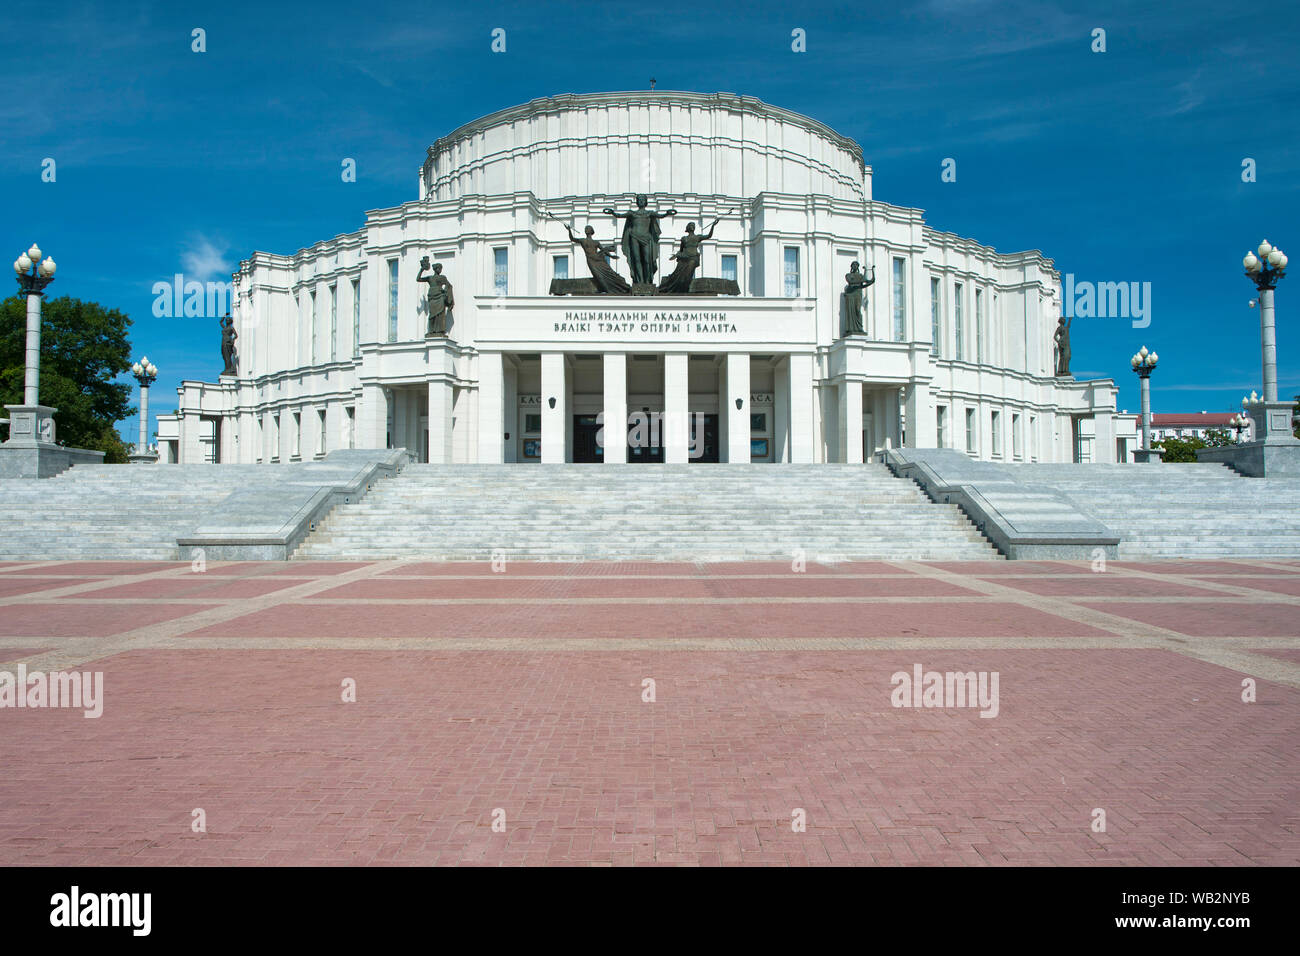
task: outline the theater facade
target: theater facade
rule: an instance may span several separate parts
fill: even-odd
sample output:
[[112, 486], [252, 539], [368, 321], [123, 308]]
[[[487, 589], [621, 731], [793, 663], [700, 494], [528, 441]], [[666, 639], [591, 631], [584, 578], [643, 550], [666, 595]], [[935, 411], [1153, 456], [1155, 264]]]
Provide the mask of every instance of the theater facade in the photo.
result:
[[981, 459], [1008, 461], [1123, 461], [1136, 446], [1133, 417], [1117, 414], [1113, 380], [1078, 381], [1060, 371], [1054, 335], [1061, 309], [1060, 276], [1038, 250], [1007, 253], [928, 226], [921, 211], [877, 201], [861, 146], [815, 120], [742, 95], [647, 91], [546, 97], [462, 125], [431, 145], [419, 173], [418, 198], [396, 207], [369, 211], [361, 228], [286, 255], [257, 252], [239, 265], [232, 298], [233, 359], [216, 382], [183, 381], [176, 414], [158, 417], [162, 461], [268, 463], [312, 459], [338, 448], [405, 447], [419, 460], [437, 463], [861, 462], [892, 446], [955, 447]]

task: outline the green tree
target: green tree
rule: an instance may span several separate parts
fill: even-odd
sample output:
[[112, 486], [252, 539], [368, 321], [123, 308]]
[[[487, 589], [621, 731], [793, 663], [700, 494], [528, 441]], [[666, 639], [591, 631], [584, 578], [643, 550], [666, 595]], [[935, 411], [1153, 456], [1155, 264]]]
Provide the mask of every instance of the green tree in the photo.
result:
[[1300, 394], [1294, 397], [1295, 404], [1292, 411], [1293, 415], [1293, 423], [1297, 423], [1293, 429], [1293, 435], [1300, 439]]
[[[116, 423], [137, 411], [129, 402], [132, 386], [113, 381], [130, 367], [130, 346], [126, 334], [132, 320], [120, 311], [66, 296], [43, 301], [39, 403], [56, 408], [56, 440], [65, 445], [105, 451], [105, 462], [125, 462], [129, 450], [116, 431]], [[26, 332], [26, 301], [19, 295], [0, 301], [0, 400], [5, 404], [22, 404], [24, 391]]]
[[1151, 443], [1153, 448], [1159, 448], [1163, 453], [1163, 461], [1169, 463], [1177, 463], [1196, 462], [1197, 458], [1195, 453], [1197, 449], [1207, 447], [1207, 442], [1198, 437], [1188, 438], [1169, 438]]
[[1204, 447], [1222, 447], [1235, 444], [1235, 438], [1229, 433], [1227, 429], [1214, 428], [1207, 430], [1206, 437], [1204, 443]]

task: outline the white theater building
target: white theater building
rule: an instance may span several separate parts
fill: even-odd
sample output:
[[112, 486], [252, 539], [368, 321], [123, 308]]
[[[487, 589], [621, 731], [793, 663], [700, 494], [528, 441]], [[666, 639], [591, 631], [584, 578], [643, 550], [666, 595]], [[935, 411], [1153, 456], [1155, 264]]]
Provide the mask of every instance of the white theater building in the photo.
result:
[[[1060, 279], [1051, 261], [1035, 250], [1008, 254], [926, 225], [921, 211], [876, 201], [861, 146], [812, 119], [737, 95], [647, 91], [549, 97], [501, 111], [454, 130], [431, 146], [419, 173], [419, 198], [367, 214], [361, 228], [288, 255], [257, 252], [239, 266], [232, 298], [238, 375], [182, 383], [176, 415], [159, 416], [158, 433], [164, 461], [279, 462], [310, 460], [338, 448], [407, 448], [419, 461], [476, 463], [589, 461], [858, 462], [892, 446], [951, 447], [994, 461], [1117, 461], [1131, 457], [1135, 419], [1117, 415], [1115, 382], [1055, 377], [1052, 334], [1060, 311]], [[695, 276], [735, 279], [741, 295], [551, 295], [552, 279], [587, 277], [586, 260], [561, 223], [617, 246], [623, 222], [601, 211], [629, 209], [636, 193], [648, 193], [650, 209], [677, 212], [664, 220], [657, 281], [673, 270], [672, 254], [689, 221], [702, 231], [721, 216]], [[447, 337], [426, 337], [426, 285], [415, 281], [424, 255], [441, 264], [455, 291]], [[844, 337], [844, 276], [855, 259], [875, 271], [862, 313], [866, 335]], [[597, 441], [602, 422], [632, 421], [634, 445]], [[628, 266], [621, 254], [611, 263], [626, 279]]]

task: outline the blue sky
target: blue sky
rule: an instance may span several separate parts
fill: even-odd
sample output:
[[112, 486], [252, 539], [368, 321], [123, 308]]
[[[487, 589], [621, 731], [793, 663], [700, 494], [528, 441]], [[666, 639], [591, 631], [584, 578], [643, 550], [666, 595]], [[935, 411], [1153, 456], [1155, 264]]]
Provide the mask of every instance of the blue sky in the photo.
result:
[[[95, 300], [131, 314], [136, 355], [146, 353], [162, 369], [150, 411], [171, 411], [181, 378], [216, 380], [220, 333], [212, 319], [154, 318], [152, 285], [182, 271], [189, 278], [224, 278], [253, 250], [287, 253], [362, 225], [364, 211], [416, 199], [416, 174], [428, 143], [466, 121], [542, 95], [647, 88], [743, 93], [812, 116], [862, 144], [879, 201], [924, 208], [930, 225], [1009, 251], [1038, 247], [1078, 280], [1151, 282], [1151, 325], [1139, 331], [1124, 319], [1076, 319], [1073, 370], [1117, 379], [1121, 408], [1138, 411], [1137, 387], [1126, 360], [1143, 343], [1162, 356], [1152, 387], [1155, 411], [1236, 410], [1242, 393], [1261, 387], [1258, 317], [1239, 259], [1262, 238], [1299, 252], [1300, 166], [1294, 104], [1300, 101], [1296, 8], [1201, 2], [1069, 5], [942, 0], [901, 5], [526, 3], [307, 4], [50, 4], [0, 37], [0, 182], [6, 202], [0, 234], [14, 256], [36, 239], [60, 264], [53, 293]], [[1300, 391], [1300, 286], [1283, 281], [1278, 290], [1279, 389], [1287, 397]], [[343, 157], [357, 159], [357, 182], [340, 181]], [[506, 53], [491, 53], [491, 30], [506, 29]], [[191, 52], [193, 28], [206, 29], [207, 53]], [[957, 159], [957, 182], [940, 181], [945, 157]], [[794, 28], [806, 30], [807, 53], [790, 50]], [[1091, 52], [1093, 29], [1106, 29], [1106, 53]], [[56, 160], [56, 182], [41, 182], [42, 160]], [[1242, 182], [1242, 161], [1257, 163], [1257, 182]]]

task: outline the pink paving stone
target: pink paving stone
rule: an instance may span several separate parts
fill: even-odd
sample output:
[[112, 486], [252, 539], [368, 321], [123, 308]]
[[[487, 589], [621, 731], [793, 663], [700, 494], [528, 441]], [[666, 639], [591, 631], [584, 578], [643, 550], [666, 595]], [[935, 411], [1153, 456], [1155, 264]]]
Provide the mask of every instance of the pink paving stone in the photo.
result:
[[714, 562], [702, 563], [699, 567], [704, 574], [711, 576], [750, 575], [758, 574], [777, 575], [808, 574], [877, 574], [899, 576], [909, 576], [914, 572], [883, 562], [848, 562], [833, 564], [817, 562], [815, 554], [807, 556], [804, 572], [797, 572], [793, 570], [794, 561]]
[[1220, 583], [1300, 597], [1300, 575], [1295, 576], [1284, 576], [1254, 577], [1250, 579], [1245, 579], [1240, 576], [1197, 576], [1201, 580]]
[[[1293, 866], [1299, 863], [1300, 692], [1277, 684], [1260, 688], [1276, 706], [1242, 706], [1237, 673], [1164, 651], [1084, 650], [776, 653], [479, 653], [181, 650], [131, 651], [96, 663], [105, 674], [105, 715], [96, 721], [68, 711], [0, 711], [0, 864], [374, 864], [845, 863], [1166, 865], [1214, 862]], [[999, 717], [983, 720], [974, 709], [892, 708], [890, 674], [919, 663], [932, 670], [999, 672]], [[1107, 807], [1109, 833], [1090, 833], [1091, 809]], [[790, 831], [792, 808], [808, 810], [808, 833]], [[357, 680], [357, 703], [339, 701], [342, 678]], [[641, 678], [656, 676], [657, 701], [641, 702]], [[208, 833], [190, 832], [190, 810], [205, 809]], [[490, 832], [495, 807], [507, 810], [507, 833]]]
[[232, 580], [227, 577], [209, 577], [203, 573], [194, 573], [178, 577], [140, 581], [81, 592], [78, 597], [99, 599], [176, 598], [234, 599], [256, 597], [295, 586], [314, 579], [291, 579], [275, 575], [269, 578]]
[[882, 596], [973, 596], [973, 591], [947, 582], [919, 577], [862, 579], [820, 578], [797, 574], [758, 578], [660, 578], [650, 577], [603, 579], [597, 577], [554, 579], [502, 575], [489, 578], [393, 578], [384, 576], [346, 583], [313, 596], [330, 599], [471, 599], [539, 598], [554, 599], [608, 598], [849, 597]]
[[53, 562], [43, 563], [38, 567], [20, 568], [5, 573], [9, 575], [72, 575], [94, 576], [103, 575], [130, 575], [150, 573], [169, 569], [188, 568], [189, 563], [171, 562], [153, 562], [147, 561], [135, 562], [113, 561], [80, 561], [76, 562]]
[[54, 588], [76, 586], [84, 582], [69, 578], [39, 578], [23, 576], [16, 576], [9, 578], [0, 577], [0, 598], [11, 597]]
[[1116, 615], [1193, 636], [1258, 636], [1281, 637], [1300, 636], [1300, 609], [1294, 605], [1261, 603], [1217, 604], [1209, 602], [1156, 604], [1121, 601], [1099, 602], [1087, 601], [1080, 604]]
[[182, 617], [208, 609], [202, 605], [156, 604], [142, 601], [126, 604], [26, 603], [0, 606], [0, 636], [15, 636], [68, 637], [73, 636], [104, 637]]
[[1173, 581], [1135, 577], [1104, 573], [1094, 573], [1087, 576], [1071, 575], [1064, 577], [1032, 577], [1011, 579], [999, 578], [998, 584], [1044, 596], [1080, 597], [1097, 596], [1137, 597], [1175, 597], [1179, 596], [1222, 597], [1224, 592], [1189, 586]]
[[1161, 562], [1112, 562], [1112, 567], [1124, 568], [1129, 567], [1149, 572], [1185, 575], [1294, 574], [1294, 570], [1286, 570], [1254, 564], [1244, 561], [1165, 561]]
[[277, 637], [512, 637], [571, 638], [630, 637], [639, 639], [764, 637], [1017, 636], [1060, 637], [1101, 635], [1108, 633], [1041, 611], [1006, 602], [893, 603], [816, 603], [674, 604], [669, 600], [653, 604], [515, 604], [484, 607], [471, 605], [313, 604], [308, 602], [276, 606], [193, 632], [197, 635]]
[[1085, 574], [1092, 573], [1089, 563], [1083, 562], [986, 561], [967, 561], [963, 562], [924, 562], [927, 566], [976, 577], [1027, 574]]
[[292, 561], [288, 562], [265, 562], [260, 564], [268, 569], [266, 573], [298, 576], [337, 575], [368, 567], [375, 562], [317, 561]]
[[490, 560], [475, 562], [401, 562], [389, 569], [381, 572], [379, 576], [469, 576], [522, 577], [639, 575], [644, 576], [677, 575], [692, 575], [700, 573], [696, 564], [687, 562], [540, 562], [507, 560], [504, 572], [495, 572]]
[[[306, 570], [299, 571], [300, 562], [290, 562], [250, 561], [246, 562], [209, 562], [202, 573], [208, 575], [250, 577], [274, 574], [278, 576], [297, 576], [305, 578], [313, 578], [319, 576], [317, 572]], [[349, 565], [347, 569], [351, 570], [354, 565]]]

